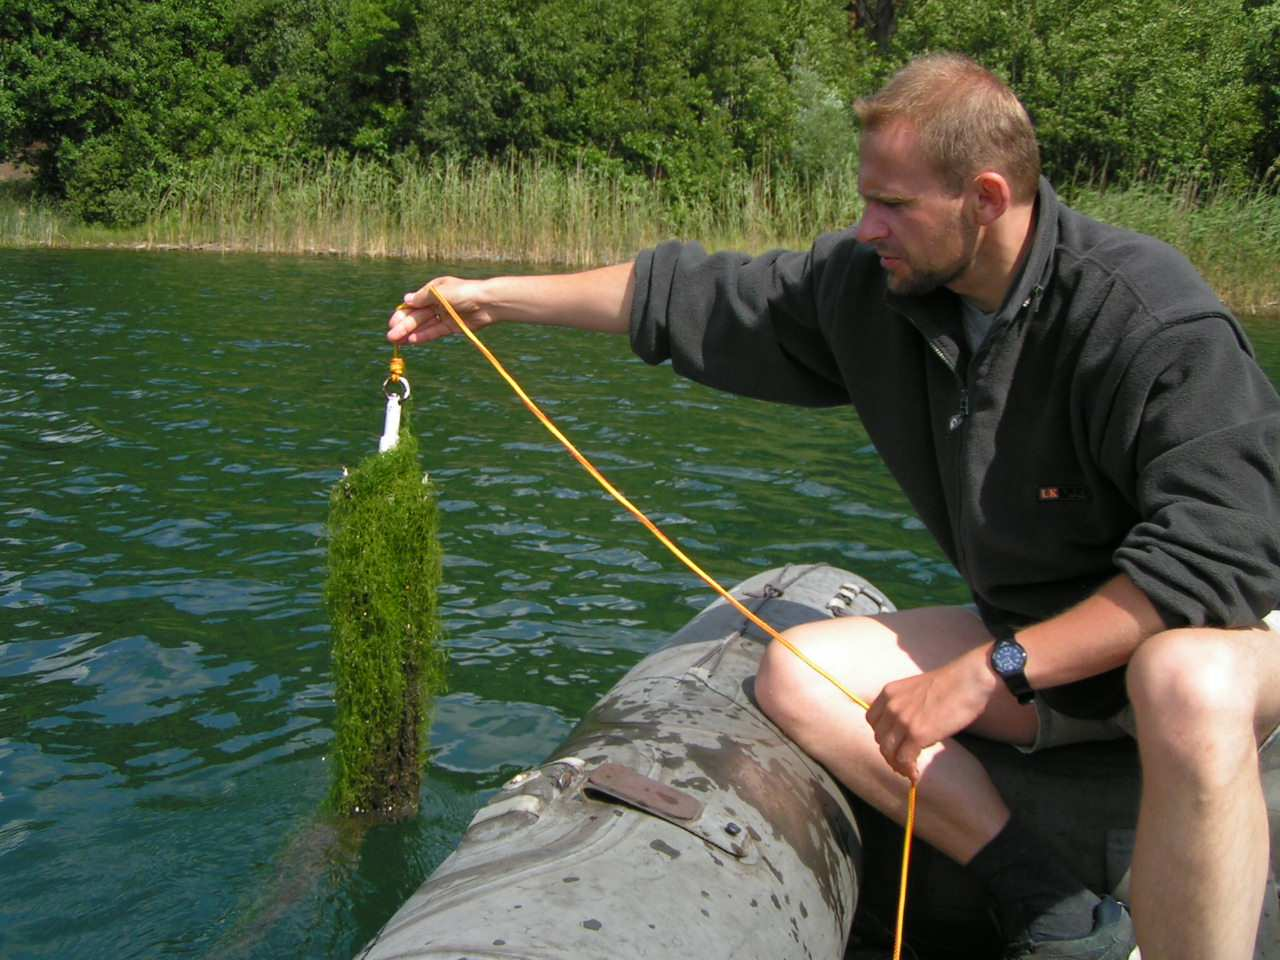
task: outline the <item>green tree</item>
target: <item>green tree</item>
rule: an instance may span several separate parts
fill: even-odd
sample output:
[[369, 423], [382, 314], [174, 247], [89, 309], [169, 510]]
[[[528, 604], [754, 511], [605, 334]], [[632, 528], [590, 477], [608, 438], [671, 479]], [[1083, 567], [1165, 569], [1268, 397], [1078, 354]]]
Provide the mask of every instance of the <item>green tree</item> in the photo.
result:
[[5, 157], [24, 155], [36, 163], [41, 184], [49, 193], [66, 196], [87, 221], [138, 222], [175, 161], [216, 148], [221, 136], [218, 121], [234, 111], [247, 80], [215, 52], [223, 37], [221, 18], [212, 0], [172, 0], [166, 3], [144, 3], [133, 0], [18, 0], [10, 3], [2, 22], [1, 61], [14, 109], [6, 110], [0, 136]]
[[[518, 3], [513, 0], [481, 0], [475, 3], [442, 3], [420, 19], [410, 67], [416, 141], [424, 151], [495, 155], [507, 150], [546, 152], [579, 162], [610, 163], [667, 180], [675, 192], [713, 189], [727, 166], [797, 160], [797, 134], [811, 131], [817, 112], [848, 138], [846, 90], [849, 51], [847, 13], [831, 0], [739, 0], [566, 0]], [[815, 152], [810, 150], [804, 162], [812, 166]]]
[[1061, 179], [1080, 173], [1128, 175], [1159, 172], [1240, 180], [1246, 179], [1252, 149], [1261, 128], [1256, 95], [1246, 76], [1249, 24], [1241, 0], [1205, 0], [1193, 6], [1181, 0], [976, 0], [962, 5], [945, 0], [917, 0], [901, 14], [893, 45], [897, 61], [929, 49], [951, 49], [968, 53], [1009, 79], [1036, 120], [1048, 172]]
[[856, 147], [849, 106], [912, 55], [941, 48], [969, 53], [1009, 79], [1037, 120], [1048, 171], [1057, 178], [1161, 172], [1237, 181], [1280, 170], [1280, 0], [1039, 0], [545, 0], [186, 0], [0, 0], [0, 160], [24, 156], [36, 164], [41, 188], [90, 220], [125, 223], [143, 218], [164, 188], [215, 155], [309, 161], [329, 152], [400, 162], [415, 156], [496, 157], [512, 152], [660, 178], [676, 201], [716, 192], [745, 167], [814, 177], [848, 162]]
[[1254, 145], [1254, 169], [1268, 182], [1280, 185], [1280, 0], [1254, 0], [1249, 6], [1249, 42], [1246, 55], [1247, 77], [1256, 94], [1261, 120], [1260, 134]]

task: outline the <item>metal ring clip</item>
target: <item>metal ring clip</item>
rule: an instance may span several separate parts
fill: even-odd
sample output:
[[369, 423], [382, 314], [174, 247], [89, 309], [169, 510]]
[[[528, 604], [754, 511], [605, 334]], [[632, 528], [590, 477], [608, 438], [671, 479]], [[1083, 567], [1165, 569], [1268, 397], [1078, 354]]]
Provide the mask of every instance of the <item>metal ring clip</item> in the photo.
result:
[[388, 377], [384, 382], [382, 387], [384, 395], [387, 399], [391, 399], [395, 395], [395, 391], [389, 388], [390, 384], [397, 383], [403, 385], [404, 389], [403, 395], [398, 398], [403, 402], [407, 401], [410, 396], [411, 390], [409, 382], [406, 377], [400, 377], [396, 378]]

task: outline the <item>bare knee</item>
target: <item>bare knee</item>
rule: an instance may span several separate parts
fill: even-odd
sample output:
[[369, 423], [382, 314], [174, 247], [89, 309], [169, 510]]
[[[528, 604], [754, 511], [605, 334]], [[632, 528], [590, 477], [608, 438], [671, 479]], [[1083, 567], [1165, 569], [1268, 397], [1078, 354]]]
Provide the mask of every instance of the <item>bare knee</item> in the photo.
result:
[[776, 640], [772, 640], [762, 657], [755, 678], [754, 695], [762, 711], [783, 729], [788, 729], [791, 725], [788, 715], [788, 707], [794, 703], [795, 696], [800, 687], [790, 660], [795, 658]]
[[[812, 681], [805, 664], [777, 639], [771, 641], [760, 661], [755, 681], [755, 696], [763, 712], [784, 730], [792, 731], [807, 712], [806, 706], [812, 695]], [[785, 631], [783, 635], [789, 643], [802, 650], [806, 645], [807, 624]]]
[[[832, 712], [847, 708], [847, 698], [832, 696], [838, 691], [808, 663], [781, 642], [773, 640], [761, 659], [755, 682], [755, 696], [761, 708], [774, 723], [794, 736], [807, 725], [819, 726], [830, 720]], [[859, 697], [867, 697], [866, 677], [850, 677], [846, 668], [847, 658], [836, 654], [848, 649], [856, 649], [866, 654], [868, 663], [875, 661], [870, 648], [875, 642], [867, 637], [872, 621], [862, 624], [863, 618], [848, 618], [840, 620], [838, 638], [832, 621], [821, 621], [792, 628], [783, 633], [788, 644], [814, 663], [835, 673], [842, 684], [853, 684]]]
[[1257, 701], [1257, 687], [1249, 656], [1242, 645], [1234, 642], [1230, 630], [1182, 629], [1158, 634], [1143, 642], [1130, 661], [1126, 680], [1144, 758], [1177, 765], [1194, 777], [1210, 783], [1229, 780], [1242, 762], [1252, 762], [1256, 752], [1254, 725]]
[[1232, 642], [1230, 631], [1218, 630], [1181, 629], [1157, 634], [1142, 644], [1131, 659], [1127, 678], [1129, 694], [1139, 715], [1177, 715], [1197, 723], [1218, 721], [1251, 724], [1254, 711], [1255, 688], [1244, 649]]

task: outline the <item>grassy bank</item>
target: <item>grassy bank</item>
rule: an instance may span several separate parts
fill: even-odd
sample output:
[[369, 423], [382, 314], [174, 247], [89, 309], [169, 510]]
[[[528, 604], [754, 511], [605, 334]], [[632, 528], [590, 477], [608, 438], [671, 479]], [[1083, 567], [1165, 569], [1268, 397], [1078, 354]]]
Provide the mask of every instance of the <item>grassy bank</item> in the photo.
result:
[[[277, 253], [321, 253], [354, 256], [392, 256], [440, 261], [505, 260], [574, 267], [614, 262], [670, 237], [696, 238], [710, 248], [760, 251], [773, 247], [806, 247], [816, 233], [851, 223], [858, 215], [855, 165], [811, 181], [727, 169], [721, 191], [715, 197], [680, 198], [659, 181], [580, 168], [564, 168], [534, 159], [467, 163], [441, 159], [425, 164], [397, 163], [387, 166], [364, 161], [333, 158], [314, 166], [245, 164], [230, 158], [211, 162], [157, 198], [151, 218], [139, 227], [116, 230], [75, 223], [53, 206], [33, 199], [22, 182], [0, 183], [0, 245], [180, 247]], [[1075, 185], [1063, 191], [1078, 210], [1161, 237], [1185, 252], [1227, 301], [1243, 312], [1280, 307], [1280, 195], [1263, 190], [1198, 192], [1181, 186], [1146, 184], [1124, 188]]]

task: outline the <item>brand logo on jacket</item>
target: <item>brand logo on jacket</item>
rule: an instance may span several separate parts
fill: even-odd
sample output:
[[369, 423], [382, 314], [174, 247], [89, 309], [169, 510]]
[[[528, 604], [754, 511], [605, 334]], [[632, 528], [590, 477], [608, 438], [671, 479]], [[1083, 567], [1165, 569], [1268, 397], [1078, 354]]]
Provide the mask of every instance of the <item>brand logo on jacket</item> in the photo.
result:
[[1065, 502], [1084, 502], [1091, 499], [1087, 487], [1076, 484], [1052, 484], [1037, 487], [1037, 500], [1042, 503]]

